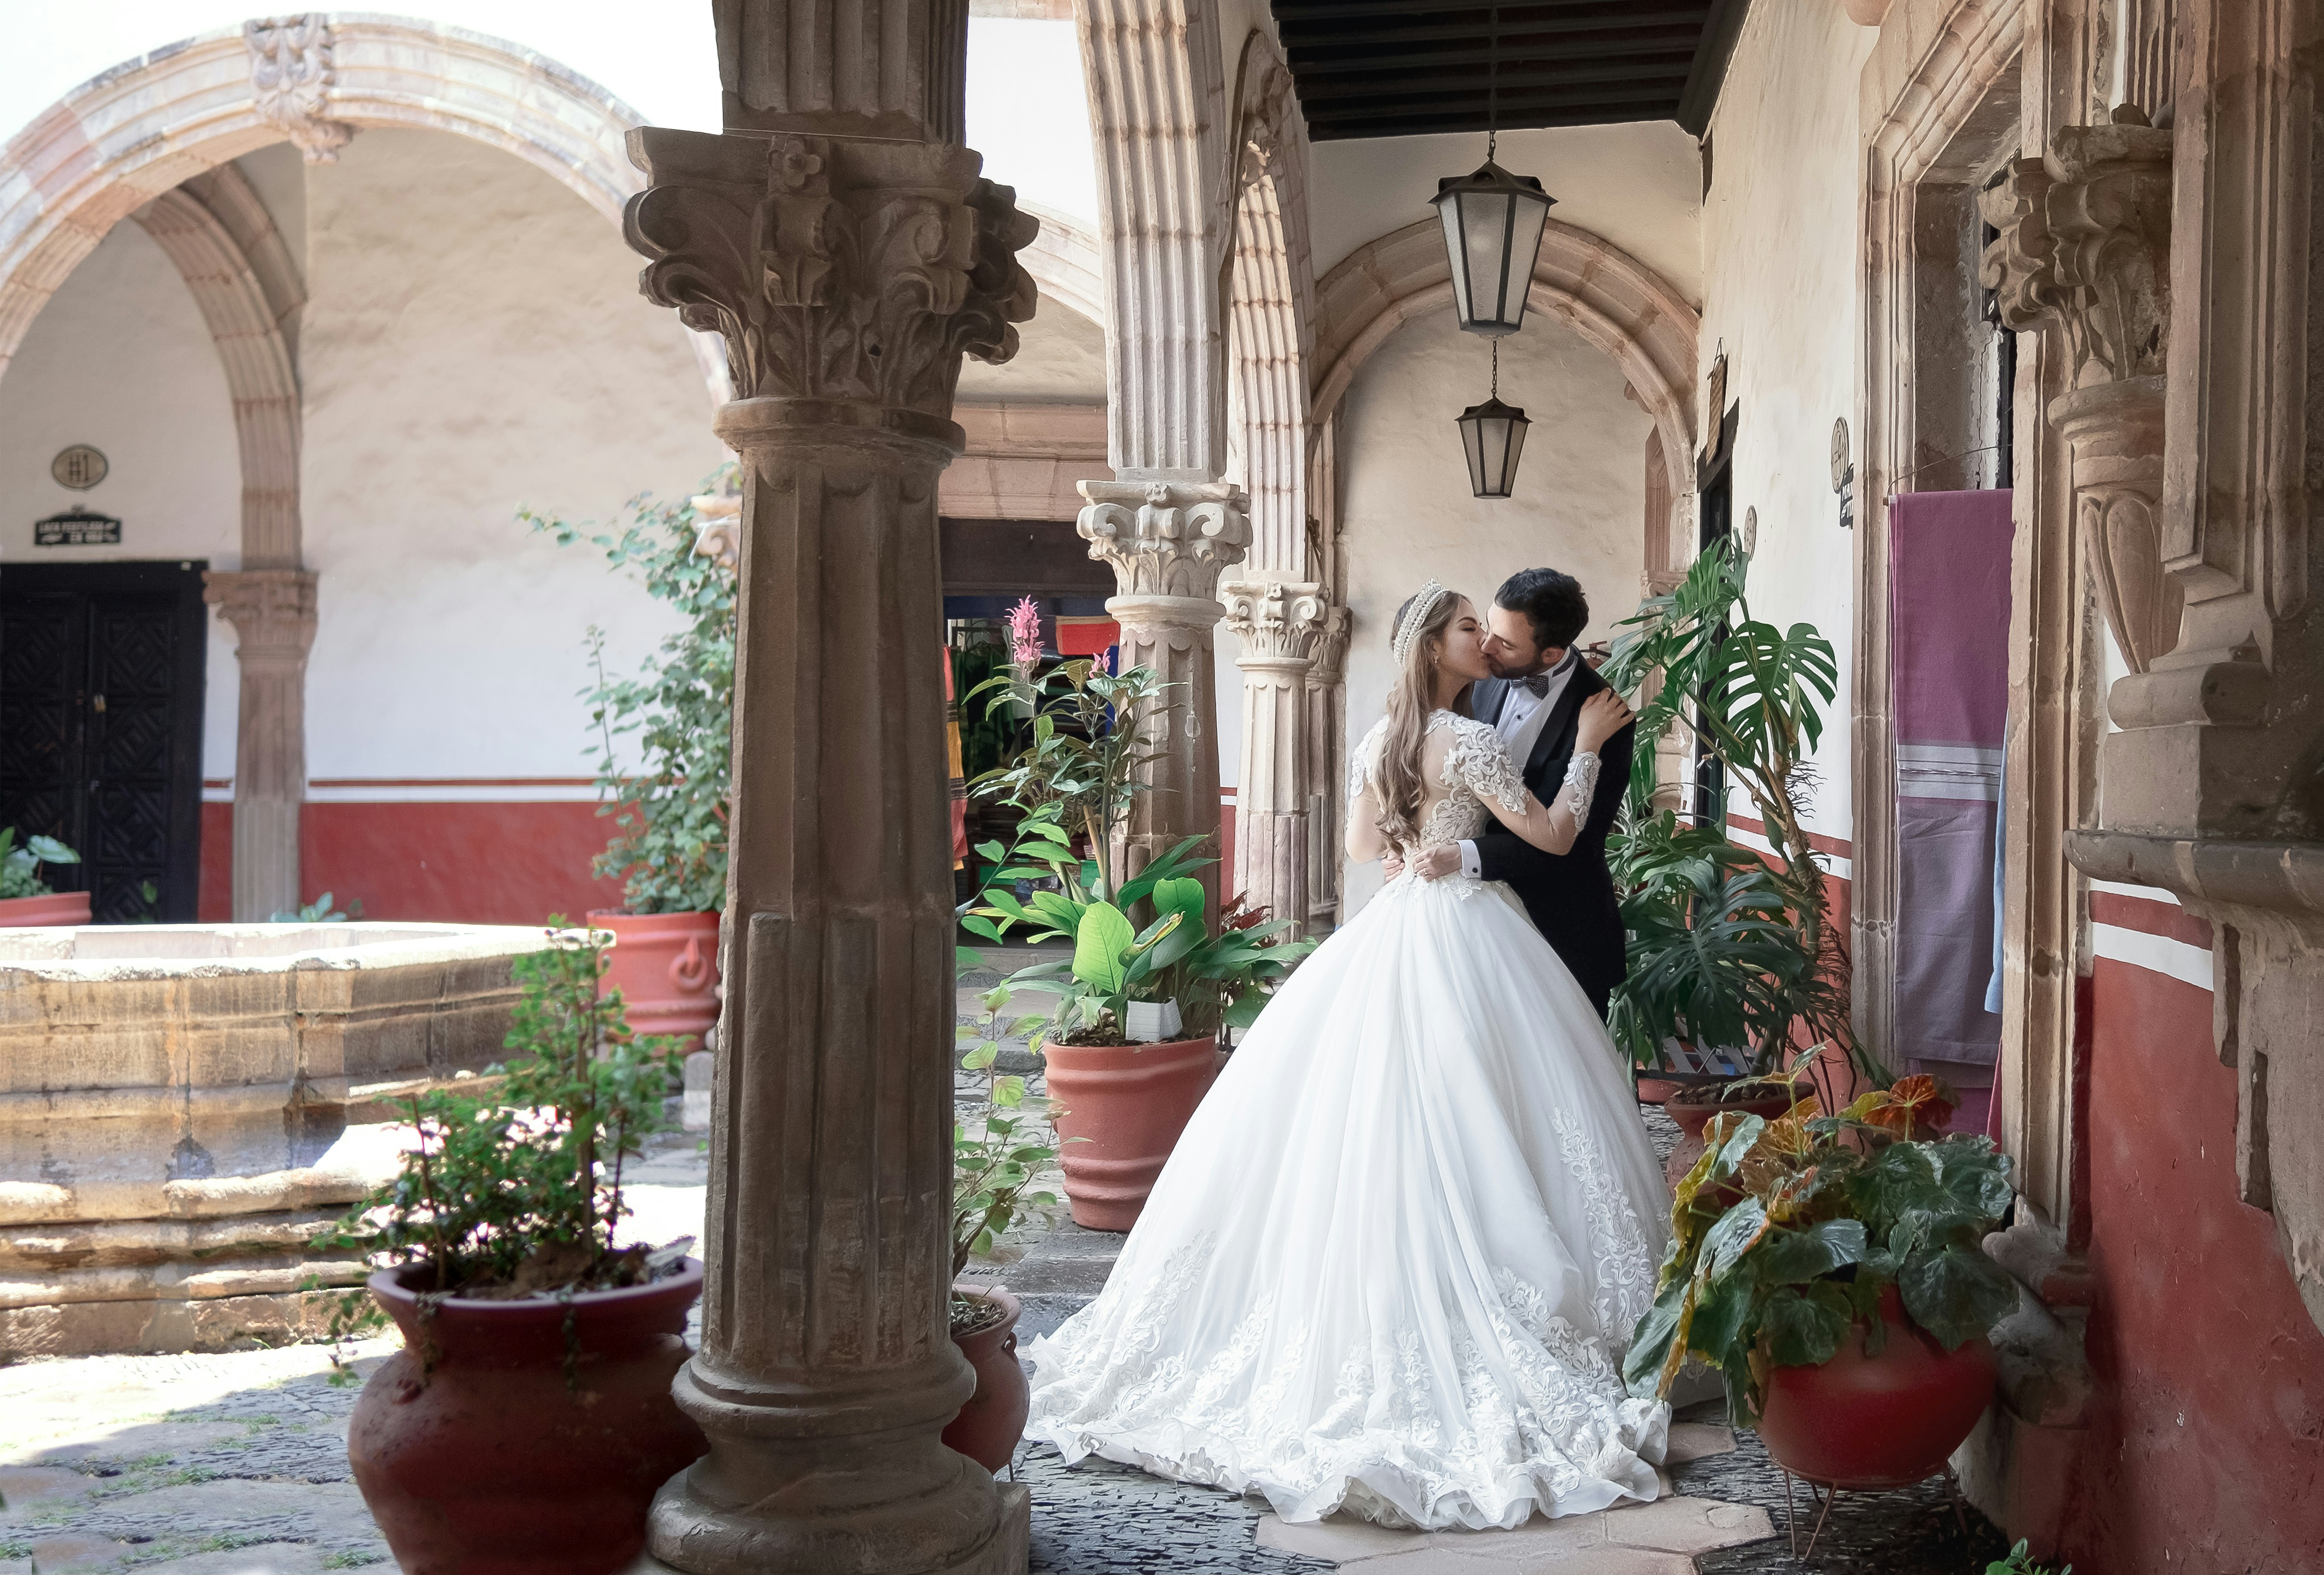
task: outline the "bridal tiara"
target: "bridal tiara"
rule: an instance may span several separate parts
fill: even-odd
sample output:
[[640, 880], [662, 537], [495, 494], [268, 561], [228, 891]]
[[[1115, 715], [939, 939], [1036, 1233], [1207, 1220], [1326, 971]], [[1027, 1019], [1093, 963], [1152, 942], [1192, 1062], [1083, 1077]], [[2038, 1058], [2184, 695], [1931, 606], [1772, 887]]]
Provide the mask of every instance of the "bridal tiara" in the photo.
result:
[[1413, 598], [1409, 612], [1398, 624], [1392, 637], [1392, 655], [1399, 668], [1403, 665], [1434, 607], [1450, 594], [1446, 587], [1432, 577], [1421, 588]]

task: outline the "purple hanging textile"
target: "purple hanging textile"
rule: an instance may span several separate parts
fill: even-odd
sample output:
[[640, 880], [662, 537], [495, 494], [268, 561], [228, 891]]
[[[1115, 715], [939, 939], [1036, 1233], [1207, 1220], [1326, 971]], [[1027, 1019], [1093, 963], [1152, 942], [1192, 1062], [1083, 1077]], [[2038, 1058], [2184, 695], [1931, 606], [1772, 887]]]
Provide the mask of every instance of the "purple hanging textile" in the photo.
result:
[[1891, 677], [1895, 749], [1898, 872], [1895, 999], [1896, 1049], [1912, 1069], [1948, 1076], [1979, 1107], [1998, 1053], [2000, 1018], [1983, 1009], [1994, 955], [1996, 828], [2006, 710], [2012, 493], [1997, 490], [1900, 494], [1890, 502]]

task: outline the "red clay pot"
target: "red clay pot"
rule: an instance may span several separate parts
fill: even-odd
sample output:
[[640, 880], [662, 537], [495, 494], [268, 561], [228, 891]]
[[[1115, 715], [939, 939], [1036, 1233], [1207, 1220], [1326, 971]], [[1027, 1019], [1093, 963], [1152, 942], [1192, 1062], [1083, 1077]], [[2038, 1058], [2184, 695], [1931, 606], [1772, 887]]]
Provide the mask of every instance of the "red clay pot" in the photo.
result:
[[1071, 1046], [1049, 1043], [1043, 1048], [1047, 1094], [1052, 1101], [1071, 1217], [1085, 1229], [1126, 1232], [1134, 1224], [1179, 1135], [1213, 1082], [1224, 1059], [1212, 1037], [1121, 1046]]
[[423, 1322], [412, 1283], [425, 1285], [425, 1265], [383, 1271], [370, 1277], [370, 1294], [398, 1324], [408, 1344], [369, 1379], [355, 1407], [348, 1443], [353, 1475], [404, 1575], [613, 1575], [633, 1561], [645, 1545], [647, 1509], [659, 1487], [707, 1450], [702, 1432], [671, 1399], [670, 1382], [686, 1359], [687, 1311], [702, 1291], [702, 1266], [690, 1259], [681, 1274], [644, 1286], [574, 1295], [569, 1304], [578, 1353], [567, 1387], [567, 1303], [544, 1299], [503, 1302], [448, 1299]]
[[616, 937], [600, 990], [620, 989], [624, 999], [629, 1023], [636, 1034], [685, 1036], [696, 1041], [687, 1048], [699, 1049], [701, 1037], [717, 1022], [720, 1003], [716, 992], [720, 978], [718, 953], [720, 916], [715, 912], [646, 915], [595, 910], [587, 915], [592, 927], [611, 931]]
[[1638, 1102], [1649, 1104], [1664, 1104], [1685, 1086], [1673, 1079], [1641, 1073], [1635, 1077], [1636, 1097]]
[[54, 927], [81, 926], [92, 923], [91, 895], [84, 890], [0, 900], [0, 927]]
[[1847, 1489], [1901, 1488], [1939, 1474], [1988, 1407], [1998, 1371], [1989, 1341], [1981, 1336], [1948, 1353], [1935, 1338], [1909, 1322], [1894, 1285], [1883, 1289], [1880, 1304], [1887, 1339], [1877, 1358], [1863, 1354], [1860, 1322], [1831, 1360], [1817, 1367], [1781, 1367], [1770, 1370], [1759, 1432], [1771, 1456], [1795, 1475]]
[[1010, 1464], [1029, 1413], [1029, 1383], [1017, 1357], [1016, 1326], [1023, 1310], [1020, 1302], [1003, 1287], [959, 1285], [954, 1290], [998, 1303], [1006, 1314], [1001, 1322], [965, 1336], [954, 1336], [954, 1342], [977, 1373], [977, 1389], [940, 1437], [943, 1443], [997, 1474]]
[[1718, 1114], [1731, 1112], [1756, 1115], [1770, 1120], [1785, 1114], [1799, 1097], [1805, 1097], [1812, 1091], [1794, 1082], [1795, 1093], [1772, 1092], [1739, 1101], [1715, 1102], [1725, 1083], [1712, 1083], [1680, 1090], [1665, 1101], [1665, 1110], [1681, 1128], [1683, 1136], [1700, 1145], [1707, 1123]]

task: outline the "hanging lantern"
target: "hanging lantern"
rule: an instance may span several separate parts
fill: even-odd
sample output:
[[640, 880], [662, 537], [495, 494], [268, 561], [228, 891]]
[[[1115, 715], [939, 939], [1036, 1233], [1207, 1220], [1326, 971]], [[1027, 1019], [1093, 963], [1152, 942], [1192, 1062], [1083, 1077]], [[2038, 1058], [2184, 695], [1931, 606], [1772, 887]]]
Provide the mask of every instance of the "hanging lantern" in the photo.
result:
[[1513, 175], [1494, 163], [1489, 152], [1488, 161], [1470, 176], [1441, 180], [1434, 203], [1443, 223], [1461, 328], [1495, 338], [1518, 331], [1552, 198], [1536, 178]]
[[1457, 419], [1471, 482], [1473, 496], [1482, 498], [1506, 498], [1513, 495], [1514, 483], [1529, 422], [1523, 410], [1498, 400], [1498, 343], [1494, 344], [1492, 391], [1487, 401], [1466, 409]]

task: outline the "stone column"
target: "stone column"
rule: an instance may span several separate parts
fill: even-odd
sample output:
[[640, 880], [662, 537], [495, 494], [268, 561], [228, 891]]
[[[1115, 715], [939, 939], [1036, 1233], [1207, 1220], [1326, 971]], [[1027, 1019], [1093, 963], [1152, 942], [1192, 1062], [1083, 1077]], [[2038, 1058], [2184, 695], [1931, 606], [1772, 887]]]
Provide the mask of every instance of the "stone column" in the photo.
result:
[[[1226, 483], [1083, 482], [1078, 488], [1086, 502], [1076, 520], [1092, 558], [1107, 562], [1115, 572], [1119, 593], [1106, 606], [1121, 628], [1120, 665], [1152, 667], [1168, 686], [1165, 705], [1147, 721], [1146, 743], [1157, 757], [1139, 769], [1148, 788], [1132, 799], [1122, 870], [1132, 875], [1187, 836], [1209, 837], [1214, 857], [1220, 824], [1220, 787], [1216, 735], [1209, 719], [1216, 713], [1214, 628], [1223, 612], [1216, 595], [1221, 571], [1241, 560], [1250, 539], [1244, 496]], [[1203, 871], [1215, 918], [1219, 881], [1213, 867]]]
[[962, 353], [1006, 360], [1037, 294], [1014, 256], [1037, 229], [959, 142], [966, 7], [931, 0], [826, 5], [811, 16], [768, 0], [716, 7], [727, 134], [640, 128], [630, 147], [650, 183], [628, 207], [626, 237], [646, 257], [645, 294], [725, 339], [735, 391], [715, 430], [741, 456], [742, 509], [725, 998], [714, 1088], [704, 1342], [673, 1387], [709, 1439], [710, 1453], [664, 1488], [650, 1519], [652, 1555], [694, 1575], [772, 1571], [1000, 1575], [1027, 1567], [1028, 1500], [938, 1441], [975, 1380], [947, 1334], [954, 944], [943, 699], [927, 659], [942, 624], [936, 506], [939, 474], [964, 441], [949, 417]]
[[1242, 764], [1238, 799], [1235, 885], [1250, 902], [1305, 929], [1309, 917], [1312, 814], [1307, 686], [1315, 655], [1332, 612], [1320, 584], [1270, 581], [1237, 582], [1221, 588], [1228, 626], [1242, 643], [1238, 663], [1243, 676]]
[[235, 922], [262, 922], [300, 905], [300, 832], [305, 779], [303, 678], [317, 623], [317, 576], [300, 569], [258, 569], [237, 572], [206, 571], [204, 596], [236, 628], [239, 694], [235, 780], [232, 909]]
[[1346, 806], [1344, 801], [1347, 753], [1344, 675], [1351, 620], [1345, 605], [1328, 606], [1305, 686], [1307, 771], [1310, 843], [1307, 927], [1311, 934], [1335, 926], [1341, 915], [1342, 858], [1341, 844]]

